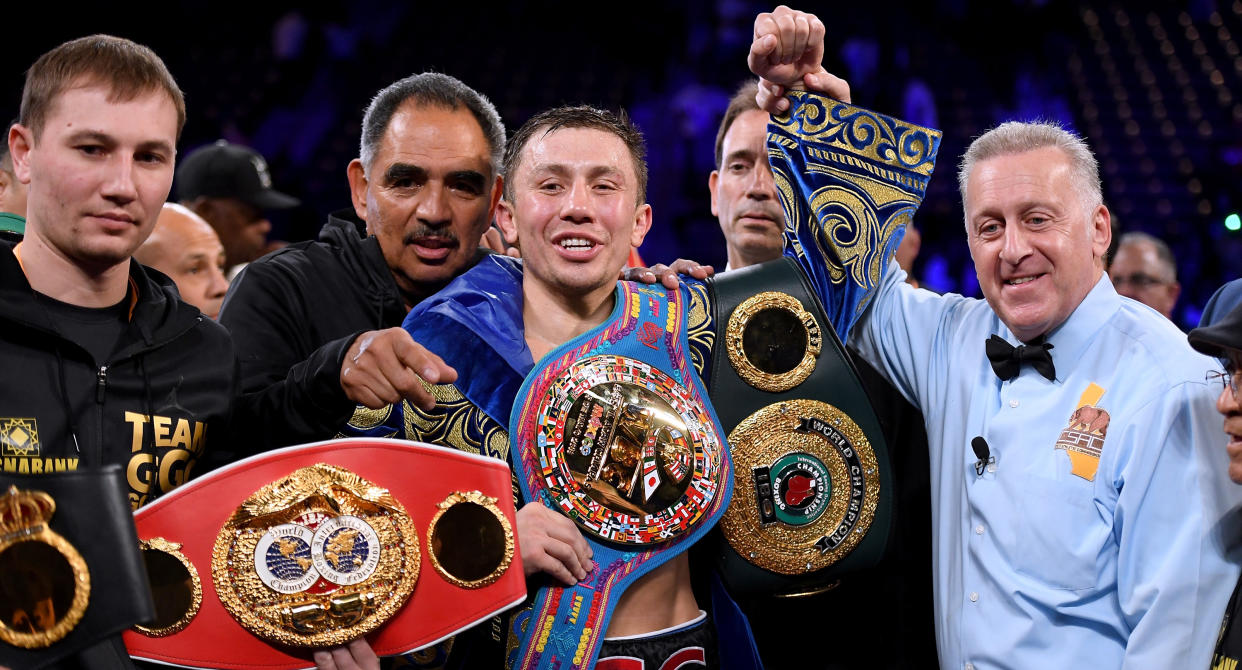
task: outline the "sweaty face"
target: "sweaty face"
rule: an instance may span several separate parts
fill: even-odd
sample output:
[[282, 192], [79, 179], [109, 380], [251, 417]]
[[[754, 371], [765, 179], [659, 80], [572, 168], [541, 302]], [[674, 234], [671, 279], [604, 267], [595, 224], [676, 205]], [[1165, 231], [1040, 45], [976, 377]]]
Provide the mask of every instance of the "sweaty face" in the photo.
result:
[[500, 192], [490, 164], [489, 147], [480, 125], [465, 107], [453, 110], [407, 102], [393, 116], [365, 177], [360, 162], [351, 163], [349, 171], [356, 213], [367, 222], [367, 231], [378, 239], [386, 261], [401, 291], [409, 298], [430, 295], [472, 264], [482, 235], [488, 225]]
[[712, 197], [712, 213], [717, 216], [728, 245], [728, 257], [731, 267], [736, 268], [775, 259], [782, 254], [784, 217], [776, 192], [767, 158], [765, 130], [770, 116], [764, 111], [752, 110], [740, 114], [731, 125], [722, 142], [722, 166], [712, 173], [708, 181]]
[[503, 203], [497, 219], [510, 242], [517, 241], [522, 249], [526, 284], [545, 295], [578, 299], [610, 293], [632, 247], [640, 245], [652, 219], [649, 205], [637, 203], [638, 183], [633, 160], [624, 142], [613, 133], [591, 128], [565, 128], [546, 134], [538, 130], [523, 149], [512, 183], [514, 203]]
[[20, 180], [29, 184], [27, 207], [27, 236], [38, 235], [54, 250], [89, 271], [102, 271], [127, 260], [150, 233], [172, 183], [178, 118], [171, 98], [161, 90], [143, 94], [129, 101], [109, 102], [107, 89], [96, 85], [66, 89], [57, 97], [37, 139], [29, 129], [23, 130], [33, 142], [28, 151], [15, 150], [15, 170]]
[[1017, 154], [999, 156], [976, 163], [969, 176], [965, 204], [968, 241], [981, 289], [993, 310], [1018, 338], [1027, 342], [1063, 323], [1092, 288], [1103, 272], [1100, 260], [1110, 243], [1109, 214], [1102, 205], [1088, 211], [1073, 183], [1069, 160], [1060, 149], [1048, 147]]
[[1160, 259], [1154, 245], [1145, 241], [1122, 245], [1117, 251], [1109, 271], [1110, 278], [1119, 294], [1146, 304], [1170, 319], [1180, 291], [1180, 287], [1169, 268]]

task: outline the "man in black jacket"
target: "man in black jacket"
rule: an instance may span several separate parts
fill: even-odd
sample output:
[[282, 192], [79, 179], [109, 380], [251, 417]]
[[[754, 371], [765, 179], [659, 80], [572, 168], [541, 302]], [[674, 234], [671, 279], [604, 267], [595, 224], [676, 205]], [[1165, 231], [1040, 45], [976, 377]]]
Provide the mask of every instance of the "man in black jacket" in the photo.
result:
[[42, 56], [30, 70], [23, 93], [20, 121], [9, 130], [8, 139], [17, 178], [29, 186], [25, 240], [14, 246], [0, 244], [0, 362], [10, 383], [0, 386], [0, 465], [4, 472], [37, 474], [119, 463], [125, 466], [134, 509], [185, 481], [212, 436], [225, 433], [236, 369], [227, 333], [179, 299], [172, 281], [130, 260], [133, 252], [149, 235], [171, 186], [176, 142], [185, 117], [181, 92], [159, 58], [145, 47], [118, 38], [95, 36], [69, 42]]
[[[1229, 459], [1228, 472], [1230, 479], [1237, 484], [1242, 484], [1242, 401], [1237, 390], [1242, 379], [1242, 307], [1236, 307], [1230, 311], [1213, 319], [1204, 319], [1199, 327], [1190, 331], [1187, 338], [1192, 347], [1201, 353], [1221, 359], [1224, 371], [1209, 371], [1206, 376], [1210, 379], [1218, 379], [1223, 387], [1217, 399], [1216, 408], [1223, 417], [1223, 428], [1227, 439], [1226, 450]], [[1242, 626], [1239, 622], [1239, 616], [1242, 611], [1242, 580], [1234, 588], [1223, 617], [1210, 668], [1236, 668], [1242, 657]]]
[[[225, 435], [236, 384], [236, 365], [228, 333], [179, 299], [172, 280], [133, 261], [130, 256], [149, 235], [171, 186], [177, 141], [185, 116], [182, 94], [161, 60], [147, 48], [115, 37], [97, 35], [68, 42], [43, 55], [29, 70], [22, 96], [20, 119], [6, 134], [16, 178], [29, 187], [24, 240], [0, 244], [0, 364], [6, 384], [0, 385], [0, 467], [5, 475], [47, 475], [116, 464], [124, 467], [130, 505], [135, 509], [184, 482], [209, 445]], [[53, 667], [107, 669], [132, 667], [118, 634], [79, 652]], [[55, 513], [93, 515], [96, 510], [69, 507]]]
[[231, 331], [238, 350], [247, 415], [263, 416], [250, 437], [255, 448], [273, 447], [331, 438], [359, 404], [377, 408], [406, 399], [428, 408], [435, 404], [418, 377], [433, 383], [451, 381], [453, 372], [399, 328], [409, 308], [473, 265], [480, 256], [479, 241], [488, 226], [501, 192], [500, 162], [506, 135], [498, 113], [485, 97], [451, 76], [426, 72], [403, 79], [378, 92], [363, 119], [360, 156], [347, 166], [354, 208], [331, 214], [317, 241], [294, 244], [249, 265], [232, 284], [220, 320]]

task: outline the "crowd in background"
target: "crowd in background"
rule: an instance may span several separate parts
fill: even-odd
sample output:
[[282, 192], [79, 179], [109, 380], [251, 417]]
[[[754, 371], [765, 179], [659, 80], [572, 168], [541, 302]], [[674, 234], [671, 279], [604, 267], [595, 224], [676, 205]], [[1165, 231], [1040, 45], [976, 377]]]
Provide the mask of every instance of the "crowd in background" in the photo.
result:
[[[723, 237], [702, 201], [716, 124], [739, 81], [754, 17], [763, 3], [733, 0], [725, 2], [630, 3], [601, 23], [592, 14], [545, 2], [504, 3], [478, 13], [448, 5], [366, 2], [321, 6], [180, 4], [177, 14], [193, 22], [194, 30], [167, 30], [164, 19], [135, 8], [91, 10], [50, 21], [31, 7], [33, 29], [12, 35], [6, 43], [11, 54], [38, 54], [69, 38], [100, 31], [127, 35], [161, 53], [187, 94], [189, 116], [180, 147], [182, 154], [221, 138], [255, 148], [268, 160], [277, 188], [302, 200], [302, 206], [273, 216], [273, 238], [291, 241], [314, 238], [324, 213], [338, 208], [347, 196], [340, 173], [355, 151], [363, 102], [380, 87], [412, 71], [435, 70], [456, 76], [489, 93], [507, 126], [555, 104], [585, 102], [629, 111], [649, 139], [654, 228], [641, 250], [645, 259], [688, 257], [723, 268]], [[1242, 207], [1242, 102], [1226, 92], [1242, 89], [1242, 5], [1228, 0], [1148, 3], [941, 0], [903, 5], [900, 12], [864, 4], [832, 11], [825, 64], [855, 84], [862, 105], [945, 130], [943, 156], [959, 157], [970, 140], [1004, 118], [1051, 118], [1082, 132], [1100, 155], [1105, 197], [1122, 232], [1141, 230], [1168, 242], [1177, 259], [1183, 290], [1173, 318], [1184, 330], [1193, 326], [1213, 289], [1237, 275], [1241, 232], [1225, 229], [1225, 218]], [[934, 180], [918, 220], [924, 243], [914, 271], [926, 288], [979, 296], [962, 244], [960, 200], [950, 180]], [[0, 69], [0, 119], [15, 117], [25, 61], [10, 57]]]

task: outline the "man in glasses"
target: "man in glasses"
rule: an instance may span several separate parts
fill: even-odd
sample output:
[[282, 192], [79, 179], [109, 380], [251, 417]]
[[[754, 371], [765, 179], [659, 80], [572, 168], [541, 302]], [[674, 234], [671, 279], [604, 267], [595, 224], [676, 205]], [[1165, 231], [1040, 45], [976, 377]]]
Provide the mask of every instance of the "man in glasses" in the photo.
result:
[[1160, 239], [1143, 232], [1127, 232], [1121, 236], [1115, 256], [1109, 268], [1109, 276], [1118, 294], [1141, 302], [1171, 319], [1181, 288], [1177, 280], [1175, 259], [1168, 245]]
[[[1188, 336], [1190, 344], [1199, 352], [1222, 359], [1224, 370], [1208, 371], [1207, 378], [1221, 381], [1222, 388], [1215, 407], [1224, 417], [1223, 429], [1228, 439], [1226, 448], [1229, 458], [1229, 475], [1233, 482], [1242, 484], [1242, 403], [1239, 398], [1238, 388], [1242, 381], [1239, 377], [1242, 366], [1242, 306], [1234, 309], [1217, 322], [1192, 330]], [[1234, 668], [1242, 658], [1242, 627], [1231, 625], [1239, 612], [1239, 588], [1236, 587], [1225, 611], [1212, 662], [1211, 668]]]

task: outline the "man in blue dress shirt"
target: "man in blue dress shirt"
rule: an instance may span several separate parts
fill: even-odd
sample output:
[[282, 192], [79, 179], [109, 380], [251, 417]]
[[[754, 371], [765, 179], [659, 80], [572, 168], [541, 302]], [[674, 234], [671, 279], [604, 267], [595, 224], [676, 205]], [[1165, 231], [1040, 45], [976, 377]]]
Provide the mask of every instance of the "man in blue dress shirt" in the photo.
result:
[[[913, 289], [889, 257], [876, 262], [872, 290], [825, 304], [859, 319], [843, 335], [923, 412], [930, 443], [937, 643], [944, 668], [1150, 668], [1207, 667], [1236, 568], [1226, 561], [1228, 511], [1239, 498], [1225, 476], [1213, 390], [1203, 380], [1213, 362], [1193, 352], [1174, 325], [1134, 301], [1118, 296], [1102, 270], [1111, 235], [1109, 210], [1103, 205], [1096, 161], [1084, 140], [1050, 123], [1005, 123], [977, 139], [966, 152], [960, 174], [967, 239], [986, 301]], [[832, 268], [853, 273], [863, 245], [887, 250], [904, 233], [904, 219], [877, 217], [865, 177], [842, 186], [811, 167], [817, 156], [774, 132], [768, 143], [778, 184], [786, 178], [787, 253], [821, 255], [828, 269], [816, 290], [833, 292]], [[774, 48], [769, 30], [752, 46], [751, 67], [762, 79], [760, 102], [775, 118], [802, 118], [802, 129], [822, 126], [814, 94], [785, 92], [796, 87], [823, 90], [822, 46], [795, 39], [806, 16], [783, 8], [757, 19], [782, 25], [792, 48]], [[825, 237], [800, 237], [815, 216], [851, 218]], [[851, 214], [822, 196], [829, 191], [859, 196]]]

